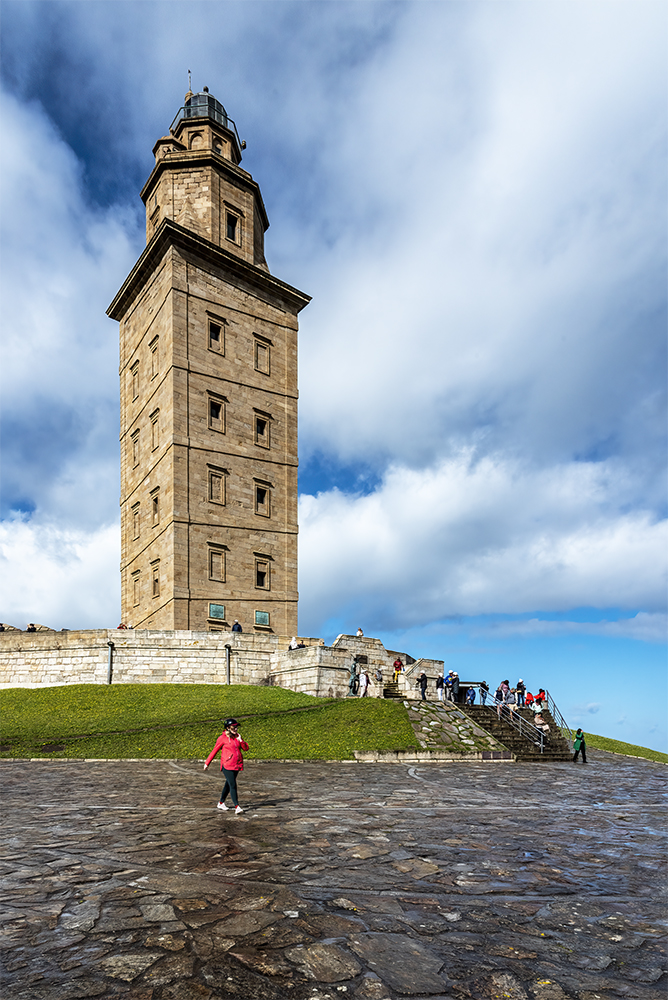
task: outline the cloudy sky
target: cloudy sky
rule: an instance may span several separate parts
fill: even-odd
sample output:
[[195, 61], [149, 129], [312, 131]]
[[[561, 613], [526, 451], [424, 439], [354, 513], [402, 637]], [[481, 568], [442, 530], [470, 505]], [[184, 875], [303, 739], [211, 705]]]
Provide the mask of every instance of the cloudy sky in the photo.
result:
[[666, 9], [661, 3], [443, 2], [11, 2], [2, 2], [2, 397], [3, 409], [0, 619], [24, 627], [28, 619], [69, 628], [116, 625], [119, 615], [118, 331], [104, 311], [143, 247], [143, 208], [138, 193], [152, 167], [151, 149], [182, 103], [188, 69], [224, 103], [248, 145], [243, 164], [261, 184], [271, 222], [266, 253], [272, 272], [314, 296], [303, 316], [300, 346], [300, 630], [327, 639], [360, 626], [392, 647], [443, 659], [465, 679], [523, 679], [550, 688], [570, 721], [594, 732], [667, 750], [665, 649]]

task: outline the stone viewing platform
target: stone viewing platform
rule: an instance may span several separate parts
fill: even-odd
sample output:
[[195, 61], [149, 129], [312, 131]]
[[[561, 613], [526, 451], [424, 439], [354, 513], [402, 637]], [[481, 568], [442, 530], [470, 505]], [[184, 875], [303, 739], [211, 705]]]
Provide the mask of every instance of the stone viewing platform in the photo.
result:
[[350, 670], [353, 660], [370, 674], [369, 696], [382, 697], [383, 686], [375, 680], [376, 669], [382, 670], [385, 683], [392, 680], [392, 662], [398, 654], [408, 666], [398, 680], [402, 696], [414, 697], [416, 678], [423, 672], [427, 674], [433, 694], [436, 676], [442, 675], [443, 661], [423, 659], [415, 660], [407, 654], [387, 650], [378, 638], [339, 635], [330, 647], [320, 638], [303, 638], [304, 648], [288, 650], [291, 637], [262, 633], [166, 631], [102, 629], [96, 630], [22, 632], [15, 630], [0, 633], [0, 687], [34, 687], [64, 684], [107, 684], [111, 664], [111, 683], [226, 683], [228, 658], [231, 684], [275, 685], [319, 697], [343, 697], [347, 695]]
[[587, 767], [566, 763], [521, 767], [466, 762], [409, 766], [316, 762], [296, 764], [248, 761], [240, 784], [243, 815], [216, 810], [221, 777], [195, 761], [2, 761], [2, 790], [3, 997], [7, 1000], [72, 1000], [91, 997], [136, 1000], [398, 1000], [415, 997], [431, 1000], [655, 1000], [665, 995], [663, 872], [665, 854], [664, 765], [591, 750]]

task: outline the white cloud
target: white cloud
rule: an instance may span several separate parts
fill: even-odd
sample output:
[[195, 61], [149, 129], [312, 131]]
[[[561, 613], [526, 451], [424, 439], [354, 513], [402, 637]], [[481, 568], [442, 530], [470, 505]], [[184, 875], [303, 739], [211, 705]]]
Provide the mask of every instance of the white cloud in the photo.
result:
[[[356, 497], [333, 491], [300, 500], [301, 613], [305, 623], [317, 622], [319, 616], [351, 604], [381, 627], [405, 627], [452, 615], [526, 612], [541, 609], [564, 610], [573, 607], [662, 607], [665, 593], [666, 522], [658, 522], [647, 512], [610, 511], [615, 470], [605, 463], [579, 463], [539, 470], [491, 457], [474, 463], [466, 453], [423, 472], [394, 466], [374, 494]], [[541, 629], [559, 629], [555, 623], [541, 623]]]
[[0, 523], [0, 604], [3, 621], [23, 629], [30, 620], [54, 628], [108, 628], [117, 625], [120, 612], [120, 576], [118, 570], [120, 555], [120, 533], [118, 524], [107, 525], [93, 531], [60, 528], [34, 524], [19, 518]]
[[668, 635], [668, 615], [661, 612], [639, 612], [632, 617], [615, 620], [585, 621], [555, 620], [535, 619], [497, 622], [487, 626], [474, 626], [472, 633], [478, 635], [490, 635], [498, 638], [515, 636], [548, 638], [572, 635], [592, 636], [611, 639], [627, 639], [655, 643], [664, 643]]
[[[641, 466], [633, 481], [639, 495], [656, 486], [654, 470], [640, 459], [662, 447], [663, 328], [655, 310], [663, 304], [665, 239], [663, 219], [665, 154], [657, 121], [663, 122], [663, 44], [651, 38], [652, 16], [635, 23], [629, 8], [597, 18], [592, 7], [503, 6], [503, 14], [481, 6], [454, 51], [439, 5], [423, 5], [384, 57], [368, 64], [365, 83], [347, 109], [345, 139], [334, 129], [322, 149], [337, 197], [330, 207], [346, 221], [323, 270], [317, 254], [306, 282], [315, 299], [303, 317], [302, 415], [305, 450], [329, 448], [344, 459], [427, 466], [473, 440], [481, 453], [515, 452], [539, 465], [597, 452], [624, 454], [631, 467]], [[464, 86], [454, 70], [459, 69], [473, 73]], [[437, 57], [445, 37], [445, 56]]]
[[86, 203], [80, 165], [38, 106], [22, 104], [6, 93], [0, 95], [3, 126], [1, 239], [3, 244], [2, 293], [2, 390], [5, 430], [3, 446], [5, 504], [34, 499], [42, 518], [56, 518], [60, 525], [88, 525], [93, 529], [114, 517], [118, 496], [118, 328], [105, 317], [105, 307], [114, 294], [118, 274], [131, 267], [135, 257], [122, 210], [96, 210]]

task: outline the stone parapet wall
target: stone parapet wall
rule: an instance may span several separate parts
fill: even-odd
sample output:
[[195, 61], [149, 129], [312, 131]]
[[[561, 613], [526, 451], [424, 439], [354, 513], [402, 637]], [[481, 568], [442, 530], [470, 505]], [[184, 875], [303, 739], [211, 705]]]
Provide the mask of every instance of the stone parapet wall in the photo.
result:
[[[288, 650], [290, 637], [272, 634], [217, 632], [100, 629], [96, 630], [30, 633], [15, 631], [0, 633], [0, 687], [36, 687], [75, 684], [106, 684], [108, 679], [109, 651], [112, 642], [112, 683], [181, 683], [226, 684], [226, 647], [230, 647], [230, 677], [233, 684], [275, 685], [321, 697], [343, 697], [347, 695], [352, 659], [366, 654], [367, 662], [362, 664], [370, 676], [368, 697], [383, 697], [383, 685], [375, 680], [376, 668], [381, 667], [385, 684], [392, 679], [391, 657], [379, 639], [340, 636], [332, 647], [326, 647], [320, 638], [304, 638], [305, 649]], [[443, 671], [441, 662], [419, 660], [401, 680], [405, 690], [412, 688], [415, 668], [425, 669], [432, 685], [435, 675]]]
[[231, 683], [256, 684], [271, 684], [272, 656], [289, 644], [289, 636], [184, 631], [104, 630], [30, 633], [20, 632], [0, 633], [0, 687], [32, 687], [90, 683], [107, 683], [109, 642], [113, 643], [113, 683], [226, 683], [226, 645], [230, 646]]

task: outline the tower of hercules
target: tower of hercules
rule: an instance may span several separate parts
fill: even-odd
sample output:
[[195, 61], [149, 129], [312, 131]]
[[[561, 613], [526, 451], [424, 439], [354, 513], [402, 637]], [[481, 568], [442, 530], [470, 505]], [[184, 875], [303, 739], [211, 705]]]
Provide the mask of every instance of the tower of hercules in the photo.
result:
[[147, 246], [107, 311], [120, 324], [122, 620], [136, 628], [227, 630], [237, 618], [247, 632], [297, 633], [297, 315], [310, 298], [270, 274], [264, 256], [264, 234], [269, 225], [259, 186], [240, 165], [242, 147], [235, 125], [221, 104], [207, 91], [188, 94], [167, 135], [154, 144], [155, 165], [140, 195], [146, 206]]

